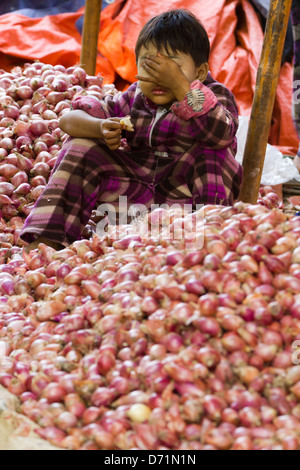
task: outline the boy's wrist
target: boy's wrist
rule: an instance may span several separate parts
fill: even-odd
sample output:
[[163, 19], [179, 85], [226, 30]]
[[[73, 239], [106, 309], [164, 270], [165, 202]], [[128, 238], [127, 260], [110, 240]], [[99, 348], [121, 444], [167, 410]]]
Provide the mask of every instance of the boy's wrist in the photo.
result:
[[186, 95], [190, 90], [190, 82], [187, 80], [183, 80], [182, 82], [177, 84], [177, 86], [173, 88], [173, 92], [175, 97], [177, 101], [182, 101], [184, 100]]
[[172, 106], [172, 110], [177, 116], [186, 121], [192, 118], [207, 114], [210, 110], [214, 109], [218, 102], [216, 95], [200, 81], [196, 80], [190, 84], [190, 89], [186, 94], [183, 100], [179, 102], [175, 102]]
[[103, 119], [99, 119], [98, 130], [99, 128], [99, 138], [102, 139], [103, 137], [103, 124], [105, 120]]

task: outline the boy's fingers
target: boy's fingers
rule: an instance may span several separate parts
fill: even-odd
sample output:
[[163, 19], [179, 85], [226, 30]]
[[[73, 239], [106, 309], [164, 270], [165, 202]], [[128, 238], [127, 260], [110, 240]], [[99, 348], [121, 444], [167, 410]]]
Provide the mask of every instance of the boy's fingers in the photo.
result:
[[156, 62], [149, 60], [146, 59], [144, 64], [143, 65], [143, 66], [147, 72], [152, 73], [154, 72], [155, 73], [160, 71], [160, 68], [161, 64], [159, 64]]
[[147, 56], [145, 60], [148, 60], [153, 62], [157, 64], [161, 64], [165, 58], [169, 58], [166, 56], [161, 55], [163, 54], [157, 53], [159, 54], [155, 56], [151, 55]]
[[120, 142], [119, 142], [115, 144], [107, 144], [108, 148], [111, 150], [117, 150], [120, 146]]
[[111, 135], [106, 138], [106, 142], [112, 144], [114, 144], [120, 142], [121, 138], [120, 134], [116, 135]]
[[106, 144], [109, 145], [114, 145], [118, 144], [119, 145], [121, 141], [121, 140], [120, 136], [119, 138], [111, 139], [106, 139]]
[[109, 118], [109, 121], [113, 121], [118, 123], [123, 118], [119, 117], [115, 116], [117, 117], [113, 117]]
[[136, 75], [135, 78], [142, 81], [149, 82], [154, 82], [154, 79], [150, 77], [145, 77], [140, 75]]
[[118, 133], [117, 135], [108, 135], [104, 136], [104, 139], [107, 145], [114, 144], [115, 144], [121, 141], [121, 134]]
[[122, 134], [121, 133], [121, 125], [115, 128], [109, 127], [104, 129], [104, 133], [108, 136], [111, 135], [113, 136]]
[[111, 120], [107, 122], [107, 125], [109, 129], [121, 129], [121, 125], [120, 122], [121, 118], [117, 118], [120, 120], [116, 121]]
[[105, 120], [102, 126], [104, 131], [108, 132], [112, 130], [120, 130], [121, 128], [120, 120], [123, 118], [117, 117], [114, 118], [110, 118]]
[[161, 64], [151, 59], [146, 58], [143, 65], [144, 67], [147, 66], [151, 68], [158, 68], [156, 67], [160, 65]]

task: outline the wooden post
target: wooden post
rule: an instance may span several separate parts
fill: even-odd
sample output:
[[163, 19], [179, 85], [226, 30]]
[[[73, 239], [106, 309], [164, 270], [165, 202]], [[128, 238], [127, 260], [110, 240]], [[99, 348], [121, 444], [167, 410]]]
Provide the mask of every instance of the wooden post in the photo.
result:
[[98, 41], [100, 22], [100, 18], [102, 6], [102, 0], [86, 0], [85, 7], [84, 20], [82, 38], [81, 59], [80, 57], [81, 65], [89, 75], [95, 75], [98, 46]]
[[271, 0], [265, 31], [264, 38], [258, 71], [254, 96], [249, 126], [243, 158], [243, 162], [244, 176], [240, 196], [240, 200], [253, 204], [257, 203], [269, 134], [275, 98], [280, 72], [283, 51], [289, 17], [291, 8], [292, 0]]

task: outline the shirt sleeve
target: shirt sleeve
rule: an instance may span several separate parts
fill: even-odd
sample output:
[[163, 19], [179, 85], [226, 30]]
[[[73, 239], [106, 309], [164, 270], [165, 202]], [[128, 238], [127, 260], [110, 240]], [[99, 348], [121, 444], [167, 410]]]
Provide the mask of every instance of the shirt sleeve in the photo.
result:
[[227, 147], [233, 143], [238, 127], [238, 111], [236, 103], [232, 93], [222, 84], [215, 82], [207, 86], [197, 79], [196, 81], [192, 82], [190, 90], [182, 101], [174, 103], [171, 108], [174, 114], [184, 121], [188, 121], [191, 134], [207, 147], [214, 149], [219, 149]]
[[114, 94], [107, 94], [102, 100], [92, 95], [78, 96], [73, 99], [72, 104], [72, 109], [79, 109], [84, 111], [91, 115], [91, 116], [104, 119], [110, 117], [123, 117], [130, 114], [130, 112], [134, 98], [136, 84], [129, 87], [127, 91], [123, 92], [118, 92]]
[[90, 115], [97, 118], [104, 118], [108, 117], [108, 111], [104, 100], [100, 100], [96, 97], [91, 95], [87, 95], [83, 96], [78, 96], [73, 99], [72, 104], [72, 110], [81, 110], [86, 112]]

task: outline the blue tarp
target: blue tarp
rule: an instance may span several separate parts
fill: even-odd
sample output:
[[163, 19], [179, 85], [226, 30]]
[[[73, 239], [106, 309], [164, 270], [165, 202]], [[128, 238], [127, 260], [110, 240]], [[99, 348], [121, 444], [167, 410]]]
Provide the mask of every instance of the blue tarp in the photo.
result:
[[[69, 13], [76, 12], [85, 5], [85, 0], [8, 0], [4, 2], [0, 0], [0, 15], [12, 13], [26, 16], [32, 18], [42, 18], [48, 15], [56, 15], [64, 13]], [[83, 25], [83, 15], [76, 23], [76, 27], [80, 34], [82, 33]], [[102, 0], [102, 9], [115, 1], [116, 0]]]
[[[0, 15], [13, 12], [24, 15], [29, 17], [36, 18], [42, 17], [48, 15], [54, 15], [62, 13], [72, 12], [76, 12], [85, 4], [85, 0], [8, 0], [6, 1], [2, 0], [0, 6]], [[114, 2], [114, 0], [102, 0], [102, 9], [109, 4]]]

